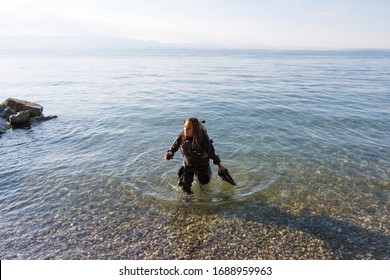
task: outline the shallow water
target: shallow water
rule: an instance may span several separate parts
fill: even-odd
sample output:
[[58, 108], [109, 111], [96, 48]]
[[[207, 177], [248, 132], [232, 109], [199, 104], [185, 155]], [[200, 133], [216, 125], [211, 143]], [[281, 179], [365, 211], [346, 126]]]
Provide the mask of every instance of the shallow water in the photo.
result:
[[[185, 222], [186, 212], [198, 227], [203, 220], [243, 218], [253, 214], [253, 202], [261, 215], [264, 208], [271, 207], [282, 216], [324, 216], [353, 224], [385, 238], [389, 237], [390, 103], [390, 53], [386, 51], [322, 52], [182, 50], [130, 50], [126, 51], [23, 51], [0, 52], [0, 100], [13, 97], [41, 103], [45, 115], [58, 115], [56, 119], [32, 124], [31, 128], [9, 130], [0, 137], [1, 158], [0, 175], [1, 258], [146, 258], [148, 253], [141, 247], [127, 251], [122, 248], [145, 240], [145, 233], [160, 226], [176, 229], [175, 219]], [[181, 163], [181, 156], [178, 152], [172, 161], [163, 161], [163, 155], [181, 129], [183, 119], [192, 116], [206, 120], [206, 126], [217, 152], [237, 183], [236, 188], [220, 180], [214, 166], [212, 181], [205, 187], [194, 181], [194, 198], [185, 197], [176, 187], [177, 171]], [[173, 257], [172, 252], [161, 251], [159, 258]], [[265, 222], [265, 216], [256, 221]]]

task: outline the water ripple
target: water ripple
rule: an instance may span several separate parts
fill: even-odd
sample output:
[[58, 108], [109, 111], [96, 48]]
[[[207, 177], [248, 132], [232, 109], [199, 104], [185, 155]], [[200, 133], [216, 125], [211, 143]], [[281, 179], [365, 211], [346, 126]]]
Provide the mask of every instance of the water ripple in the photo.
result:
[[[10, 253], [0, 252], [2, 257], [18, 258], [43, 257], [49, 251], [57, 257], [71, 258], [73, 253], [81, 254], [77, 249], [67, 250], [82, 240], [84, 248], [105, 254], [97, 245], [99, 239], [105, 240], [129, 219], [147, 217], [163, 204], [167, 212], [182, 205], [188, 207], [188, 200], [177, 187], [177, 172], [181, 164], [180, 152], [171, 162], [164, 161], [163, 155], [181, 128], [183, 119], [193, 115], [206, 120], [206, 126], [224, 165], [229, 169], [238, 186], [233, 187], [220, 179], [214, 165], [211, 182], [203, 187], [195, 180], [193, 187], [195, 194], [189, 205], [203, 209], [256, 201], [274, 206], [289, 213], [320, 213], [334, 216], [348, 214], [348, 219], [357, 224], [369, 216], [374, 231], [385, 232], [389, 224], [382, 217], [388, 217], [390, 165], [390, 121], [388, 88], [390, 84], [387, 54], [362, 58], [342, 54], [308, 54], [266, 52], [218, 54], [211, 52], [191, 54], [113, 55], [104, 58], [79, 56], [57, 59], [27, 57], [23, 59], [8, 57], [0, 71], [0, 91], [14, 94], [20, 98], [43, 103], [45, 114], [59, 115], [57, 119], [35, 124], [29, 129], [8, 131], [0, 137], [2, 161], [0, 168], [1, 245]], [[130, 239], [146, 236], [150, 225], [142, 224], [131, 233], [124, 231], [115, 240], [130, 234]], [[40, 241], [49, 239], [56, 240], [56, 253]]]

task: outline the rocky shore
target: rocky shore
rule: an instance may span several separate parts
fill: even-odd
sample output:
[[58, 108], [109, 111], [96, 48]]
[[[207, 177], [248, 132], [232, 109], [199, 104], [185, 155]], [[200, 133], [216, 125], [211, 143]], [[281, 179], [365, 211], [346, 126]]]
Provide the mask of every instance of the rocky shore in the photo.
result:
[[52, 116], [46, 117], [42, 115], [43, 110], [42, 106], [36, 103], [28, 101], [11, 98], [7, 98], [0, 106], [0, 133], [3, 133], [7, 130], [13, 127], [24, 127], [29, 126], [32, 119], [36, 119], [45, 120], [54, 118], [57, 116]]
[[[123, 230], [123, 234], [114, 235], [109, 239], [112, 243], [104, 258], [155, 259], [271, 259], [284, 260], [329, 259], [333, 260], [342, 259], [389, 259], [390, 255], [389, 240], [388, 236], [372, 232], [359, 226], [326, 216], [297, 216], [286, 213], [275, 207], [249, 203], [244, 205], [254, 211], [242, 215], [242, 204], [235, 207], [222, 207], [225, 213], [221, 215], [220, 210], [215, 209], [217, 213], [206, 213], [197, 209], [178, 208], [174, 214], [166, 214], [166, 217], [160, 217], [158, 221], [150, 221], [151, 227], [145, 228], [145, 219], [138, 219], [129, 223], [125, 222], [117, 226]], [[124, 240], [119, 240], [118, 236], [129, 236]], [[90, 257], [95, 258], [100, 257], [92, 253]]]
[[[7, 259], [138, 259], [146, 260], [151, 259], [207, 260], [246, 259], [256, 260], [260, 259], [277, 260], [388, 260], [390, 256], [389, 238], [386, 219], [383, 220], [385, 228], [381, 230], [368, 229], [365, 224], [355, 224], [336, 217], [325, 215], [297, 215], [284, 211], [277, 207], [256, 202], [234, 203], [207, 208], [184, 205], [176, 207], [155, 204], [148, 208], [149, 202], [142, 199], [142, 205], [134, 204], [127, 209], [132, 211], [116, 211], [115, 206], [95, 211], [104, 213], [103, 218], [91, 219], [87, 215], [84, 221], [74, 222], [79, 212], [72, 215], [53, 215], [52, 226], [35, 234], [29, 234], [14, 244], [13, 248], [0, 257]], [[11, 239], [11, 236], [3, 236]]]

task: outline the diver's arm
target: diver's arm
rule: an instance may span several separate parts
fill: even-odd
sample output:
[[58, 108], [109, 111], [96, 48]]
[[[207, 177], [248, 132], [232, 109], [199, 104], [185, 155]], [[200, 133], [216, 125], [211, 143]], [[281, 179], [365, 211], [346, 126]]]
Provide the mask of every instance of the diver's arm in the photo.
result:
[[213, 141], [210, 139], [210, 148], [209, 152], [210, 151], [209, 155], [215, 165], [219, 165], [221, 164], [221, 160], [219, 156], [215, 153], [215, 149], [213, 145]]
[[220, 173], [221, 172], [226, 168], [221, 164], [221, 160], [219, 156], [215, 153], [215, 149], [213, 145], [213, 142], [210, 138], [210, 155], [209, 155], [215, 165], [218, 165], [218, 169]]
[[174, 155], [179, 148], [182, 142], [182, 133], [180, 133], [173, 142], [173, 143], [169, 149], [168, 149], [164, 155], [164, 157], [167, 161], [168, 160], [172, 159]]

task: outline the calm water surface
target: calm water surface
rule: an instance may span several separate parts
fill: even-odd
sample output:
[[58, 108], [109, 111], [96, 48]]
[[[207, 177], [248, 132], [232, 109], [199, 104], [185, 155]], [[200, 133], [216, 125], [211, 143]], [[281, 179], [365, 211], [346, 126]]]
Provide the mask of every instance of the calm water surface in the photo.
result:
[[[126, 51], [9, 51], [0, 53], [0, 101], [13, 97], [36, 102], [44, 106], [44, 115], [58, 115], [57, 119], [32, 124], [31, 128], [10, 130], [0, 136], [0, 210], [1, 258], [131, 258], [138, 253], [111, 249], [125, 240], [141, 238], [140, 232], [147, 231], [151, 221], [163, 224], [174, 219], [177, 209], [184, 207], [201, 215], [211, 210], [216, 215], [234, 207], [233, 215], [246, 214], [248, 202], [271, 206], [289, 215], [322, 215], [350, 223], [384, 236], [389, 236], [390, 116], [390, 53], [386, 51], [319, 52], [214, 50], [130, 50]], [[212, 182], [204, 187], [194, 182], [194, 197], [188, 200], [176, 187], [177, 171], [181, 163], [180, 152], [171, 162], [163, 161], [163, 155], [181, 129], [183, 119], [191, 116], [206, 120], [206, 126], [217, 152], [237, 183], [234, 187], [220, 180], [214, 166]], [[127, 231], [121, 225], [138, 219], [138, 224], [130, 224]]]

